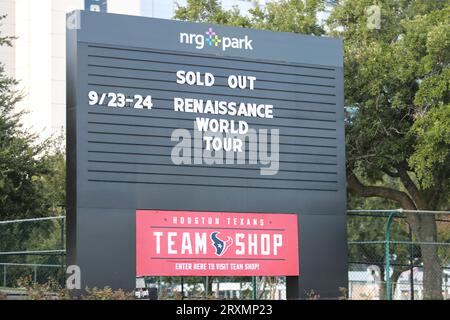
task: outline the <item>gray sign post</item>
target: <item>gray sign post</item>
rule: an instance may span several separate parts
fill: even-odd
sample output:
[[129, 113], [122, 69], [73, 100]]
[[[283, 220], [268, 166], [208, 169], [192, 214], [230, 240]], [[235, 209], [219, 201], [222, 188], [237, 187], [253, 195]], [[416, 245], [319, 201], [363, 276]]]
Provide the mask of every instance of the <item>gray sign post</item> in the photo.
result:
[[[85, 11], [69, 14], [67, 37], [67, 93], [68, 233], [67, 240], [68, 264], [80, 266], [82, 287], [106, 286], [134, 290], [136, 273], [136, 210], [173, 210], [223, 212], [294, 213], [298, 215], [299, 245], [299, 277], [287, 277], [287, 297], [291, 299], [306, 297], [311, 291], [323, 298], [335, 298], [341, 295], [339, 288], [347, 287], [346, 202], [343, 91], [343, 61], [341, 40], [336, 39], [231, 27], [90, 12]], [[269, 150], [260, 143], [256, 144], [256, 161], [243, 163], [211, 162], [203, 152], [209, 142], [200, 134], [200, 147], [193, 142], [200, 129], [195, 126], [197, 117], [214, 119], [222, 128], [240, 124], [243, 131], [268, 132]], [[176, 132], [194, 136], [188, 159], [174, 159], [173, 151], [182, 138]], [[236, 141], [245, 150], [233, 150], [235, 156], [250, 154], [245, 138]], [[219, 140], [209, 148], [224, 149]], [[278, 131], [278, 140], [270, 140]]]

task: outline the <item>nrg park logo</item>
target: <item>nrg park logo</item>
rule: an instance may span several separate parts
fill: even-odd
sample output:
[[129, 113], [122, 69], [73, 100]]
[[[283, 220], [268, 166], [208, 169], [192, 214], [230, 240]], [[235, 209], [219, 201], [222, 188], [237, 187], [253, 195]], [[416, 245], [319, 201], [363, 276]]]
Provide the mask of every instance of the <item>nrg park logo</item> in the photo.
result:
[[247, 34], [244, 38], [240, 38], [220, 37], [211, 27], [203, 34], [196, 34], [180, 33], [180, 43], [189, 44], [194, 44], [197, 49], [203, 49], [206, 45], [211, 47], [215, 47], [222, 48], [222, 51], [225, 51], [230, 48], [246, 50], [253, 50], [252, 43], [253, 40], [249, 40]]

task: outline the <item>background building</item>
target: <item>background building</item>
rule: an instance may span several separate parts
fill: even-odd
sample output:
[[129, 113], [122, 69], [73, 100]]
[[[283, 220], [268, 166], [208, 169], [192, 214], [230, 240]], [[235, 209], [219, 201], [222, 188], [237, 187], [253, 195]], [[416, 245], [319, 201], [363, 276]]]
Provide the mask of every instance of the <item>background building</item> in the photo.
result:
[[[87, 8], [100, 11], [107, 5], [107, 12], [171, 19], [174, 15], [177, 7], [186, 5], [186, 0], [38, 0], [0, 0], [0, 14], [8, 15], [2, 22], [0, 29], [1, 35], [8, 35], [17, 37], [13, 47], [0, 47], [0, 62], [4, 64], [7, 74], [20, 81], [19, 89], [24, 95], [23, 99], [17, 106], [18, 110], [25, 110], [24, 124], [31, 131], [38, 133], [42, 139], [63, 133], [65, 128], [66, 80], [65, 51], [66, 13], [74, 10]], [[223, 7], [228, 9], [237, 5], [244, 12], [256, 5], [264, 5], [268, 0], [222, 0]]]

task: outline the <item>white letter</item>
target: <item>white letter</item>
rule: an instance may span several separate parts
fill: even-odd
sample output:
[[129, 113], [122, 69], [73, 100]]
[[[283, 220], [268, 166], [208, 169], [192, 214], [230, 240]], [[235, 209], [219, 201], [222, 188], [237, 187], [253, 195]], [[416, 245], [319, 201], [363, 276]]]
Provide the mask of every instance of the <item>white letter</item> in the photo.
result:
[[156, 253], [159, 254], [160, 254], [161, 241], [160, 241], [163, 234], [163, 232], [154, 232], [153, 234], [156, 238]]
[[206, 254], [207, 241], [206, 238], [206, 233], [202, 233], [201, 237], [200, 235], [197, 231], [195, 234], [195, 254], [199, 254], [201, 252], [204, 254]]
[[236, 240], [236, 246], [240, 248], [236, 250], [236, 255], [244, 255], [245, 253], [245, 247], [244, 243], [240, 241], [243, 237], [244, 239], [244, 234], [240, 233], [237, 233], [235, 238]]
[[223, 37], [222, 39], [223, 43], [223, 51], [225, 51], [227, 47], [230, 47], [231, 45], [231, 39], [227, 37]]
[[184, 84], [186, 82], [185, 75], [185, 71], [181, 70], [180, 70], [178, 71], [177, 71], [176, 75], [177, 77], [177, 81], [175, 81], [179, 84]]
[[249, 234], [248, 237], [248, 251], [249, 255], [255, 255], [258, 253], [257, 238], [257, 234]]
[[189, 37], [187, 33], [180, 33], [180, 43], [187, 43], [189, 42], [188, 38], [189, 40]]
[[246, 37], [245, 35], [245, 49], [253, 50], [252, 44], [252, 40], [249, 40], [247, 35]]
[[174, 111], [184, 112], [184, 100], [181, 98], [176, 98], [175, 96], [174, 101]]
[[205, 73], [205, 86], [208, 86], [209, 87], [213, 85], [215, 81], [215, 80], [214, 76], [210, 73]]
[[175, 232], [168, 232], [168, 254], [177, 254], [177, 250], [172, 248], [175, 243], [174, 240], [172, 238], [177, 236], [177, 233]]
[[238, 83], [237, 82], [237, 77], [234, 75], [230, 75], [228, 78], [228, 83], [229, 87], [234, 89], [235, 88], [236, 88]]
[[204, 136], [204, 141], [206, 141], [206, 150], [211, 150], [211, 142], [213, 138], [214, 137], [208, 136]]
[[196, 118], [197, 129], [200, 131], [205, 132], [209, 131], [208, 130], [209, 119], [207, 118]]
[[261, 237], [261, 254], [264, 255], [269, 255], [270, 253], [270, 238], [268, 234], [262, 234]]
[[283, 243], [283, 239], [281, 234], [275, 234], [274, 237], [274, 255], [277, 255], [278, 251], [278, 248], [282, 247]]
[[250, 83], [250, 90], [254, 90], [254, 86], [256, 79], [256, 77], [250, 76], [247, 77]]
[[182, 244], [181, 253], [184, 254], [187, 250], [189, 254], [192, 254], [192, 246], [189, 233], [185, 232], [183, 232], [182, 237]]
[[202, 35], [197, 35], [195, 36], [196, 48], [199, 49], [203, 49], [204, 45], [204, 36]]

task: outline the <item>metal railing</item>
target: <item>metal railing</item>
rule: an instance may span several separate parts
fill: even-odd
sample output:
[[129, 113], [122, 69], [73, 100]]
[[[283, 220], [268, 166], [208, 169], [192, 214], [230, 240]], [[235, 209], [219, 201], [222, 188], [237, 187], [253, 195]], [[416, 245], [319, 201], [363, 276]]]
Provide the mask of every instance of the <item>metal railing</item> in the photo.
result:
[[[442, 277], [442, 285], [443, 297], [446, 299], [450, 298], [450, 283], [448, 279], [450, 274], [450, 211], [427, 211], [394, 209], [396, 210], [348, 210], [349, 258], [350, 269], [349, 276], [349, 295], [358, 298], [364, 298], [364, 295], [352, 293], [353, 284], [360, 283], [359, 291], [363, 291], [367, 298], [385, 299], [389, 300], [403, 298], [413, 299], [422, 298], [423, 284], [423, 263], [420, 252], [420, 246], [429, 245], [436, 247], [441, 258], [441, 264], [442, 274], [436, 274], [435, 277]], [[415, 240], [412, 230], [407, 219], [408, 214], [429, 215], [434, 215], [438, 233], [438, 241], [431, 241], [427, 242]], [[358, 230], [354, 229], [365, 227], [373, 230], [363, 230], [362, 234], [371, 233], [378, 239], [365, 239], [351, 240], [352, 236], [358, 235]], [[358, 276], [358, 271], [351, 271], [352, 267], [363, 266], [367, 268], [366, 272], [360, 271], [359, 276], [363, 281], [354, 278]], [[365, 226], [362, 219], [369, 219], [373, 221]], [[350, 223], [356, 219], [361, 219], [361, 223]], [[384, 219], [384, 223], [379, 223], [379, 218]], [[394, 222], [397, 226], [392, 231]], [[377, 219], [378, 223], [373, 223]], [[443, 231], [441, 235], [438, 231]]]
[[[423, 288], [423, 264], [420, 252], [420, 246], [427, 245], [436, 246], [441, 262], [442, 275], [437, 275], [443, 277], [443, 297], [450, 300], [450, 211], [411, 211], [397, 210], [348, 210], [349, 284], [349, 289], [347, 293], [350, 299], [421, 299]], [[15, 287], [17, 279], [24, 275], [31, 276], [34, 281], [43, 282], [49, 277], [59, 278], [62, 282], [65, 276], [65, 216], [57, 216], [29, 219], [25, 219], [6, 221], [0, 221], [0, 286], [7, 287]], [[407, 220], [407, 214], [433, 214], [437, 225], [438, 241], [432, 242], [416, 241]], [[43, 229], [43, 240], [51, 239], [49, 247], [37, 247], [32, 239], [28, 239], [23, 244], [20, 240], [23, 234], [38, 234]], [[251, 282], [251, 298], [259, 297], [255, 278]], [[10, 239], [10, 245], [2, 245], [1, 239]], [[185, 286], [181, 285], [182, 291]]]
[[[56, 279], [63, 283], [65, 272], [65, 216], [55, 216], [53, 217], [46, 217], [0, 221], [0, 286], [7, 287], [13, 287], [17, 286], [17, 280], [25, 276], [31, 276], [35, 282], [43, 282], [47, 281], [49, 277]], [[34, 243], [34, 237], [41, 237], [43, 241], [49, 240], [54, 248], [35, 248], [41, 243]], [[14, 239], [17, 241], [10, 241]]]
[[37, 283], [38, 269], [41, 268], [61, 268], [61, 265], [51, 264], [43, 264], [23, 263], [0, 263], [0, 268], [4, 269], [3, 270], [3, 287], [7, 287], [7, 277], [8, 267], [25, 267], [29, 268], [33, 270], [33, 281]]

